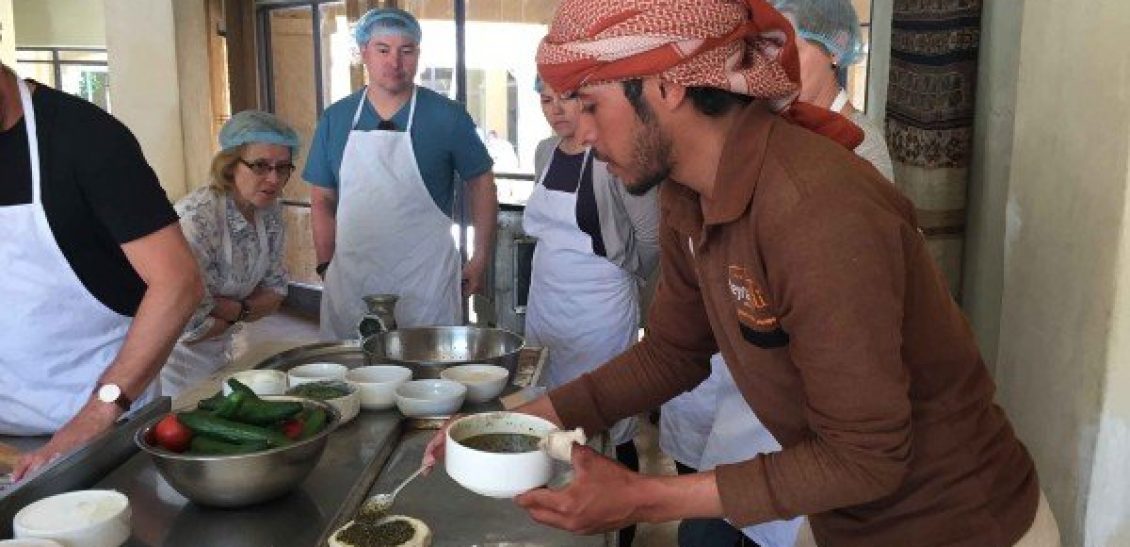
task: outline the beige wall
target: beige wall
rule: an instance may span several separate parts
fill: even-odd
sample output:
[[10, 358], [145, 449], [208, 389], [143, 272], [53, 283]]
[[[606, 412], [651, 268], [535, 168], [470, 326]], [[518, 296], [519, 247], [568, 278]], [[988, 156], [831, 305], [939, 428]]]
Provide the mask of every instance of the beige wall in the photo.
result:
[[[1130, 168], [1130, 71], [1128, 56], [1108, 54], [1120, 49], [1120, 37], [1130, 30], [1130, 3], [1123, 0], [1093, 0], [1085, 10], [1074, 9], [1075, 4], [1062, 0], [1045, 2], [986, 2], [984, 70], [979, 96], [977, 152], [971, 209], [969, 285], [977, 292], [965, 300], [974, 324], [986, 347], [994, 347], [999, 398], [1036, 460], [1042, 483], [1057, 514], [1066, 546], [1130, 546], [1130, 488], [1126, 455], [1130, 453], [1130, 371], [1126, 362], [1130, 359], [1130, 218], [1126, 214]], [[994, 310], [999, 305], [999, 336]]]
[[210, 68], [210, 64], [207, 40], [210, 32], [207, 22], [206, 0], [175, 0], [173, 4], [176, 33], [176, 55], [184, 149], [185, 181], [188, 190], [207, 184], [210, 161], [218, 146], [213, 135]]
[[16, 39], [14, 29], [14, 14], [12, 0], [0, 0], [0, 61], [9, 66], [14, 66], [15, 62], [15, 45]]
[[106, 36], [104, 20], [104, 8], [102, 0], [13, 0], [16, 22], [19, 26], [17, 42], [20, 46], [78, 46], [101, 47], [106, 46]]
[[[1088, 546], [1130, 546], [1130, 448], [1130, 314], [1125, 312], [1130, 309], [1130, 200], [1124, 200], [1118, 251], [1116, 296], [1111, 303], [1113, 307], [1103, 400], [1099, 415], [1100, 420], [1089, 489], [1086, 495], [1087, 504], [1084, 526]], [[1130, 78], [1124, 77], [1120, 90], [1125, 91], [1130, 83]], [[1129, 63], [1122, 61], [1121, 72], [1125, 76]], [[1122, 135], [1130, 131], [1125, 122]], [[1130, 171], [1123, 175], [1130, 181]], [[1130, 157], [1129, 148], [1123, 157]]]
[[964, 264], [962, 305], [970, 319], [990, 369], [994, 366], [999, 336], [1004, 255], [1005, 205], [1008, 194], [1017, 88], [1023, 2], [987, 2], [983, 9], [974, 140], [973, 147], [978, 153], [973, 154], [968, 191], [968, 215]]
[[115, 115], [132, 130], [170, 198], [174, 200], [185, 194], [188, 188], [185, 175], [185, 157], [174, 18], [173, 0], [105, 0], [106, 31], [110, 70], [113, 81], [111, 92]]

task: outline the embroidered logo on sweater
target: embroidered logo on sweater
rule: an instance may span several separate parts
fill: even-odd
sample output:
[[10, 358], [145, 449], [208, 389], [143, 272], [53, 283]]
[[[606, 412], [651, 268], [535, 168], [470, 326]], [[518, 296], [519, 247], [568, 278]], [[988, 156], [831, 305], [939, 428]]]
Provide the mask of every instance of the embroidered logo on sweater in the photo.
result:
[[736, 313], [743, 337], [749, 342], [759, 347], [768, 349], [785, 346], [788, 342], [788, 335], [780, 326], [778, 317], [773, 313], [766, 294], [746, 267], [731, 264], [728, 268], [728, 278], [729, 290], [735, 302]]

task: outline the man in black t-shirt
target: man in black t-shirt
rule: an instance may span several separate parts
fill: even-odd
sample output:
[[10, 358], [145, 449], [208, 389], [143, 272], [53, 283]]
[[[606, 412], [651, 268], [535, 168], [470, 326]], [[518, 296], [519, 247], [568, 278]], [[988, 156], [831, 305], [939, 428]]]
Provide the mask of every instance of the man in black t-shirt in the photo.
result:
[[93, 104], [34, 82], [22, 80], [0, 63], [0, 226], [4, 226], [0, 247], [0, 435], [53, 435], [45, 446], [22, 457], [14, 472], [17, 479], [58, 456], [82, 445], [109, 428], [135, 401], [155, 395], [150, 386], [204, 291], [197, 266], [177, 222], [177, 218], [136, 140], [125, 126]]

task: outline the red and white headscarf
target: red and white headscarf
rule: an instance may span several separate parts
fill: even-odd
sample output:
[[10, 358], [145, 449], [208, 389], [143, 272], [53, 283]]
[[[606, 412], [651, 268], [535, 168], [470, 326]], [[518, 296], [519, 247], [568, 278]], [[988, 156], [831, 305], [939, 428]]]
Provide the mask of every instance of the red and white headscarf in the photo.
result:
[[543, 80], [556, 90], [569, 93], [583, 86], [654, 76], [688, 87], [715, 87], [766, 101], [782, 116], [853, 149], [864, 139], [860, 129], [838, 113], [796, 101], [799, 91], [799, 60], [792, 24], [764, 0], [563, 0], [537, 53], [538, 70]]

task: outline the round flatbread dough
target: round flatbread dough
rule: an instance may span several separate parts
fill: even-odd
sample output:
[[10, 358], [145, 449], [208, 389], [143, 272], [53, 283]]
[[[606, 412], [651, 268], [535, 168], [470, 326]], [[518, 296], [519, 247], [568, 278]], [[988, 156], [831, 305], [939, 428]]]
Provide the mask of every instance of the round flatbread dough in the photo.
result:
[[[399, 520], [407, 522], [413, 529], [413, 535], [403, 542], [394, 544], [377, 542], [375, 539], [368, 543], [358, 542], [354, 543], [341, 539], [345, 531], [356, 524], [356, 521], [351, 521], [333, 534], [329, 540], [330, 547], [430, 547], [432, 543], [432, 534], [428, 526], [422, 521], [414, 518], [401, 515], [390, 515], [381, 518], [369, 526], [380, 527]], [[348, 537], [349, 533], [344, 535]]]

